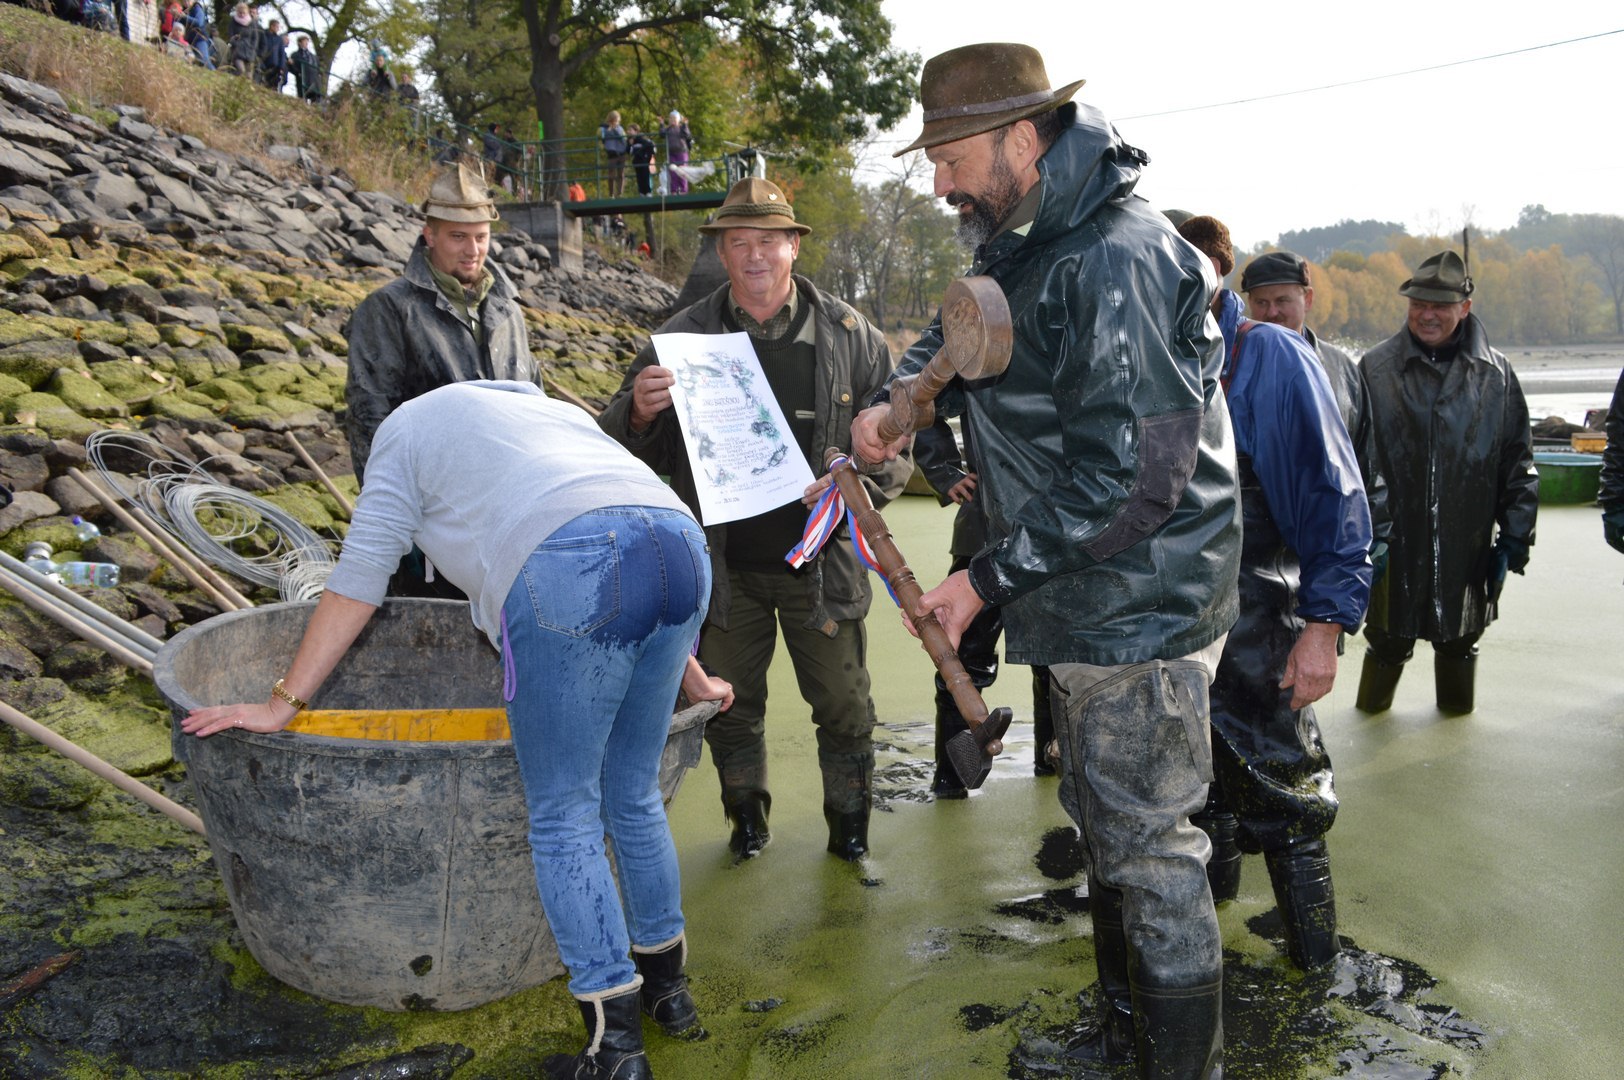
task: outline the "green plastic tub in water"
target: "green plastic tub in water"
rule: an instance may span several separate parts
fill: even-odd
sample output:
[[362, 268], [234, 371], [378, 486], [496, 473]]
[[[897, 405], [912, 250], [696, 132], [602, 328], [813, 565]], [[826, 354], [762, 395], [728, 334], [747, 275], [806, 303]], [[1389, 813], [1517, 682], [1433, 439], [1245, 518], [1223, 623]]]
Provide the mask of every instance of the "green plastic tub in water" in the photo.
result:
[[1598, 493], [1601, 456], [1596, 454], [1556, 451], [1536, 451], [1533, 457], [1539, 476], [1539, 498], [1542, 503], [1584, 504], [1595, 502]]

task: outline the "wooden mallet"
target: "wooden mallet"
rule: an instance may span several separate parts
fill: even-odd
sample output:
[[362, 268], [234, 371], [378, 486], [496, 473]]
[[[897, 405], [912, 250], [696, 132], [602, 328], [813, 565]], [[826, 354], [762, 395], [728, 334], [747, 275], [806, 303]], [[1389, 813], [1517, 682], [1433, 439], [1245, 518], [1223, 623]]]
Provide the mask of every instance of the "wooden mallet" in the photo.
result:
[[[945, 751], [966, 788], [979, 788], [990, 772], [1013, 716], [1008, 706], [990, 712], [933, 612], [917, 618], [912, 616], [923, 593], [879, 512], [874, 508], [853, 461], [836, 449], [829, 449], [824, 461], [909, 621], [913, 625], [969, 728], [949, 739]], [[920, 373], [893, 381], [889, 413], [880, 421], [879, 436], [885, 444], [934, 423], [934, 398], [957, 376], [970, 380], [1000, 375], [1008, 366], [1012, 350], [1012, 320], [1004, 293], [990, 277], [957, 278], [947, 289], [942, 311], [943, 346]]]

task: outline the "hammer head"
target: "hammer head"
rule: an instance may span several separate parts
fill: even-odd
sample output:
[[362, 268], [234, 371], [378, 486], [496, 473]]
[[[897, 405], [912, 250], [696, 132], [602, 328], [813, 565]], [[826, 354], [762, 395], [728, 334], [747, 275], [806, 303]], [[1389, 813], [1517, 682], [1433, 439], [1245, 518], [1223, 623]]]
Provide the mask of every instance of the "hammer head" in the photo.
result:
[[947, 356], [954, 370], [967, 381], [998, 375], [1006, 370], [1012, 353], [1013, 338], [1011, 313], [1004, 292], [990, 276], [974, 276], [955, 279], [946, 290], [942, 310], [943, 353]]

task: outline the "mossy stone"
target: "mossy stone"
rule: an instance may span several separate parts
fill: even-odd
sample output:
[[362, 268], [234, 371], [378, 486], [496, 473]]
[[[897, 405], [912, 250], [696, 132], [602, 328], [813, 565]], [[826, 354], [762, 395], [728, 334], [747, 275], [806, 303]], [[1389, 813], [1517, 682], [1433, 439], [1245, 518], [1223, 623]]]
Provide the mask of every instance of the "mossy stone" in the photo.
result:
[[[76, 412], [67, 406], [62, 399], [52, 394], [38, 391], [18, 396], [10, 401], [6, 410], [8, 418], [16, 422], [29, 422], [45, 431], [54, 438], [81, 440], [93, 432], [104, 429], [103, 425]], [[32, 416], [30, 422], [19, 419], [25, 416]]]
[[48, 338], [22, 342], [0, 349], [0, 372], [18, 379], [32, 389], [40, 388], [49, 382], [60, 368], [88, 372], [89, 368], [74, 341], [58, 338]]
[[159, 709], [140, 707], [126, 700], [111, 706], [70, 690], [61, 700], [40, 707], [32, 718], [132, 776], [149, 774], [165, 767], [173, 761], [169, 737], [169, 725]]
[[317, 408], [330, 411], [338, 405], [338, 398], [333, 389], [314, 379], [308, 379], [288, 387], [283, 391], [287, 396]]
[[0, 755], [0, 802], [43, 810], [69, 810], [83, 806], [98, 794], [101, 781], [86, 770], [42, 747], [19, 746], [17, 750]]
[[286, 335], [278, 330], [243, 323], [241, 324], [224, 324], [222, 328], [228, 345], [238, 353], [254, 350], [272, 350], [285, 353], [292, 351], [292, 346]]
[[26, 383], [7, 374], [0, 373], [0, 402], [19, 395], [30, 392], [32, 388]]
[[256, 398], [256, 393], [233, 377], [216, 377], [197, 384], [192, 390], [218, 401], [233, 403], [253, 403]]
[[302, 366], [294, 363], [273, 363], [258, 366], [244, 371], [239, 378], [242, 383], [261, 393], [274, 393], [299, 382], [306, 377]]
[[187, 399], [188, 390], [156, 394], [146, 403], [145, 408], [148, 414], [178, 420], [197, 420], [210, 419], [215, 416], [214, 409]]
[[162, 342], [180, 348], [193, 348], [207, 340], [207, 336], [185, 325], [174, 323], [159, 326], [159, 332]]
[[36, 253], [32, 245], [22, 237], [10, 232], [0, 232], [0, 264], [16, 259], [23, 259], [36, 257]]
[[301, 485], [291, 485], [276, 491], [265, 493], [261, 497], [289, 513], [307, 527], [319, 533], [329, 528], [334, 524], [336, 517], [331, 508], [314, 492]]
[[127, 417], [130, 411], [123, 401], [109, 392], [88, 374], [64, 369], [58, 371], [45, 388], [50, 393], [55, 395], [68, 407], [83, 416], [93, 418], [104, 418]]
[[155, 369], [149, 365], [137, 363], [131, 360], [116, 360], [99, 363], [92, 369], [91, 375], [103, 388], [124, 402], [145, 400], [161, 389], [166, 381], [154, 380]]

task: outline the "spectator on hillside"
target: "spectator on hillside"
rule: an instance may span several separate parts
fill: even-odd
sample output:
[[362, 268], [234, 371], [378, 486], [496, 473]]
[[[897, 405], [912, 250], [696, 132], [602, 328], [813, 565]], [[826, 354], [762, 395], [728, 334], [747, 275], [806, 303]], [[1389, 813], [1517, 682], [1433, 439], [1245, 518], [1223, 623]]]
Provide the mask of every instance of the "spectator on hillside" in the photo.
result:
[[323, 83], [318, 56], [311, 47], [311, 40], [308, 35], [300, 34], [297, 40], [298, 47], [290, 58], [290, 67], [295, 80], [296, 94], [303, 100], [314, 102], [322, 100], [323, 94], [322, 89]]
[[629, 144], [629, 155], [639, 194], [647, 196], [652, 194], [654, 165], [657, 155], [655, 143], [635, 124], [630, 124], [627, 129]]
[[187, 42], [199, 63], [210, 70], [215, 70], [217, 66], [216, 53], [208, 11], [202, 0], [191, 0], [184, 14], [184, 29]]
[[380, 47], [374, 50], [372, 56], [372, 67], [367, 75], [366, 86], [375, 96], [388, 98], [395, 96], [398, 90], [398, 84], [395, 76], [389, 68], [389, 54], [387, 49]]
[[171, 39], [171, 32], [184, 17], [184, 11], [179, 0], [164, 0], [159, 15], [159, 34], [162, 41], [166, 43]]
[[[693, 141], [687, 120], [674, 108], [661, 126], [660, 132], [666, 146], [668, 165], [686, 165], [689, 160], [689, 154]], [[687, 179], [677, 170], [669, 169], [669, 193], [682, 194], [688, 191]]]
[[618, 197], [622, 193], [624, 181], [624, 167], [628, 149], [627, 132], [621, 125], [621, 114], [613, 110], [608, 113], [597, 134], [604, 154], [608, 183], [608, 193], [610, 198]]
[[491, 122], [480, 136], [481, 140], [484, 159], [491, 164], [490, 172], [494, 177], [500, 169], [504, 147], [503, 142], [498, 133], [498, 126], [495, 122]]
[[239, 2], [234, 9], [229, 34], [228, 56], [232, 70], [239, 75], [257, 79], [263, 32], [247, 3]]
[[261, 40], [261, 77], [262, 84], [279, 93], [286, 81], [288, 69], [287, 42], [279, 20], [272, 19]]

